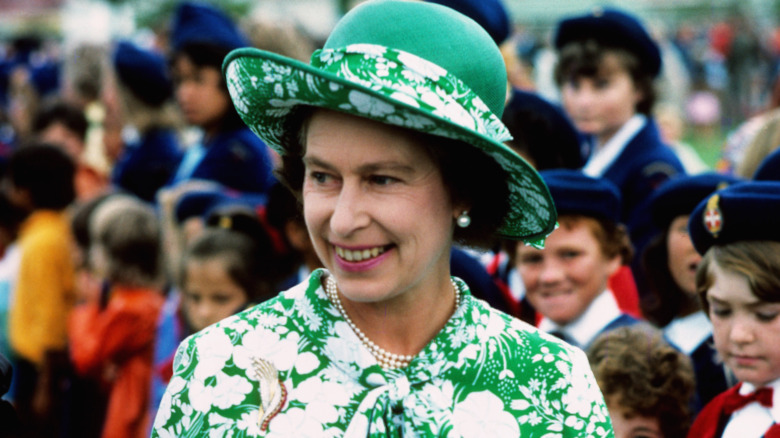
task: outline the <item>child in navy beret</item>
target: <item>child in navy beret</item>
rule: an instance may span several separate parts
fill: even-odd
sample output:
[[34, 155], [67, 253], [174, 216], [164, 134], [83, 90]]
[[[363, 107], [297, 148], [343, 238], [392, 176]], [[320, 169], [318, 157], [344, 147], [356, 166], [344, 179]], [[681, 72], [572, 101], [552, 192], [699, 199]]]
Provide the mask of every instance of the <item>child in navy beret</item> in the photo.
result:
[[169, 181], [180, 164], [182, 153], [178, 140], [176, 128], [180, 123], [180, 118], [172, 103], [173, 90], [166, 62], [163, 56], [153, 51], [141, 48], [127, 41], [120, 41], [115, 48], [113, 56], [113, 66], [116, 73], [119, 99], [125, 124], [126, 132], [133, 132], [132, 136], [125, 135], [123, 149], [112, 170], [111, 180], [114, 185], [131, 193], [148, 202], [155, 202], [157, 191]]
[[662, 328], [668, 341], [692, 359], [697, 380], [697, 398], [693, 407], [697, 411], [719, 393], [727, 388], [727, 377], [721, 362], [716, 357], [712, 342], [712, 327], [701, 307], [696, 291], [695, 276], [701, 257], [694, 248], [689, 235], [687, 225], [689, 216], [697, 204], [717, 190], [739, 182], [740, 178], [714, 173], [705, 173], [692, 176], [681, 176], [666, 183], [651, 197], [651, 212], [654, 223], [661, 231], [646, 248], [642, 257], [642, 264], [649, 291], [642, 301], [643, 314], [652, 322]]
[[515, 259], [516, 266], [525, 286], [526, 298], [542, 317], [538, 327], [542, 330], [554, 334], [585, 350], [600, 333], [622, 326], [634, 324], [637, 319], [621, 311], [613, 294], [608, 288], [608, 278], [631, 259], [632, 249], [624, 226], [619, 223], [620, 211], [620, 194], [608, 180], [589, 177], [576, 170], [549, 170], [540, 172], [549, 188], [558, 212], [559, 227], [550, 234], [543, 250], [521, 245], [516, 246]]
[[733, 373], [739, 383], [716, 397], [704, 408], [695, 421], [688, 436], [692, 438], [727, 437], [780, 437], [780, 402], [777, 391], [780, 387], [780, 257], [780, 233], [776, 218], [780, 210], [780, 182], [744, 182], [718, 191], [704, 199], [692, 213], [689, 222], [690, 233], [695, 247], [704, 256], [696, 274], [696, 286], [704, 307], [712, 323], [715, 347], [725, 364]]
[[232, 20], [221, 11], [209, 5], [183, 2], [177, 8], [172, 27], [171, 42], [172, 51], [169, 56], [176, 100], [187, 123], [203, 132], [200, 142], [188, 148], [170, 184], [175, 185], [190, 179], [200, 179], [214, 181], [235, 190], [256, 193], [266, 193], [274, 180], [271, 171], [273, 166], [271, 151], [242, 121], [232, 104], [221, 68], [225, 56], [234, 48], [250, 46], [247, 39]]
[[632, 242], [640, 252], [654, 231], [647, 210], [647, 201], [650, 194], [663, 183], [675, 175], [684, 173], [684, 168], [672, 150], [662, 143], [657, 126], [650, 116], [655, 99], [654, 81], [661, 69], [661, 58], [658, 46], [641, 23], [635, 17], [621, 10], [608, 8], [598, 8], [589, 13], [564, 19], [558, 23], [554, 41], [559, 57], [554, 74], [565, 110], [578, 130], [587, 137], [589, 148], [587, 161], [583, 169], [587, 175], [606, 178], [618, 187], [622, 196], [621, 221], [628, 226]]

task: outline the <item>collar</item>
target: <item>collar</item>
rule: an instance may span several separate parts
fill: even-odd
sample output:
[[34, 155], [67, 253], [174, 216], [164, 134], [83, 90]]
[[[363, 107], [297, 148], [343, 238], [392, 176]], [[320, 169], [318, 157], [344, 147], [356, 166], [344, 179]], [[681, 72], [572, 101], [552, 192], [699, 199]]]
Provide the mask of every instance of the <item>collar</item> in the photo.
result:
[[635, 114], [600, 148], [594, 149], [586, 164], [582, 170], [584, 174], [593, 177], [598, 177], [603, 176], [607, 169], [618, 157], [623, 151], [631, 139], [646, 125], [647, 119], [643, 114]]
[[[773, 388], [773, 404], [771, 408], [769, 408], [769, 412], [772, 418], [775, 423], [780, 423], [780, 379], [777, 379], [763, 386]], [[738, 392], [741, 395], [746, 395], [756, 390], [756, 386], [748, 382], [742, 382]], [[735, 412], [735, 415], [745, 412], [747, 408], [756, 409], [766, 409], [756, 403], [754, 405], [750, 405], [742, 410]]]
[[588, 347], [598, 334], [614, 320], [619, 317], [621, 313], [613, 294], [608, 288], [594, 299], [582, 315], [568, 324], [564, 325], [559, 325], [544, 316], [539, 325], [539, 329], [546, 332], [559, 331], [563, 333], [570, 339], [576, 342], [577, 346], [584, 349]]
[[691, 354], [706, 340], [712, 335], [712, 325], [702, 309], [692, 314], [682, 317], [676, 318], [669, 323], [664, 329], [664, 334], [669, 341], [687, 355]]

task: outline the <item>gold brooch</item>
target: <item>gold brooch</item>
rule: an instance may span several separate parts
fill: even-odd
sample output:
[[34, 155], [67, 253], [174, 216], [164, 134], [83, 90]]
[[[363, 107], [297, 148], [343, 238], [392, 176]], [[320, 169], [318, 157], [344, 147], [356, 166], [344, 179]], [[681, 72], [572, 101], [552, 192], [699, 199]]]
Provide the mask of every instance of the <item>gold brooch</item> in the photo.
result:
[[271, 419], [280, 412], [286, 400], [287, 392], [284, 386], [279, 378], [277, 369], [267, 360], [253, 356], [252, 361], [254, 371], [259, 381], [259, 388], [261, 403], [259, 409], [258, 424], [262, 432], [266, 430]]

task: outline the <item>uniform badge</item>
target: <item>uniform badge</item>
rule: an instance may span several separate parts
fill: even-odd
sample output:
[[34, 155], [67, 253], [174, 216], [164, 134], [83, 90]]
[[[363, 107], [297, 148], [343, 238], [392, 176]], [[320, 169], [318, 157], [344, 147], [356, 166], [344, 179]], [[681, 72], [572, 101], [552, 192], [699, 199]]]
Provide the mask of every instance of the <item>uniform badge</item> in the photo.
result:
[[718, 233], [722, 230], [723, 224], [723, 218], [722, 213], [718, 205], [719, 201], [719, 195], [710, 196], [703, 214], [703, 219], [705, 228], [714, 238], [718, 238]]
[[261, 431], [265, 431], [271, 419], [280, 412], [286, 400], [287, 392], [283, 384], [279, 378], [277, 369], [269, 361], [253, 356], [252, 361], [253, 369], [258, 378], [261, 403], [259, 410], [258, 421]]

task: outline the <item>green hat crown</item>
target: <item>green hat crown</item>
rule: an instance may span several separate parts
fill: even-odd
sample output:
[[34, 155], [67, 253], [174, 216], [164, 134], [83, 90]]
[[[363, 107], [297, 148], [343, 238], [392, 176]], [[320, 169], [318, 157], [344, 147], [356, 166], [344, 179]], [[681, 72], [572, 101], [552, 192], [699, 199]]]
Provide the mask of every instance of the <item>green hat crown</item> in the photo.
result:
[[507, 77], [505, 63], [495, 43], [488, 33], [474, 21], [450, 8], [438, 4], [407, 1], [379, 0], [355, 8], [342, 18], [332, 32], [324, 45], [325, 49], [343, 48], [355, 44], [372, 44], [410, 53], [438, 65], [459, 79], [478, 95], [491, 111], [500, 118], [503, 113], [507, 90]]

